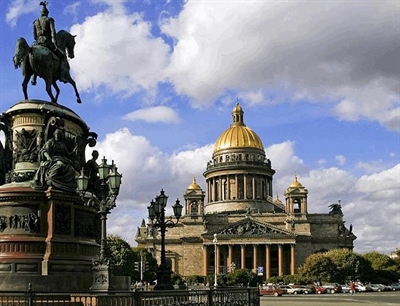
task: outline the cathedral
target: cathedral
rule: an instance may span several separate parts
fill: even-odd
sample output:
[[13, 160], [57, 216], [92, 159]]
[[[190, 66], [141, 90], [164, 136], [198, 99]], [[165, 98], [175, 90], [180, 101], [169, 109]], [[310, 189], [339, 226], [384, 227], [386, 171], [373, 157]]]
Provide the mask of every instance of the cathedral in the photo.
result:
[[[300, 182], [296, 175], [284, 192], [284, 201], [273, 197], [273, 176], [275, 171], [272, 167], [272, 162], [266, 156], [263, 143], [259, 136], [244, 123], [244, 111], [237, 103], [232, 112], [232, 124], [218, 138], [215, 143], [211, 160], [207, 164], [203, 174], [206, 180], [205, 191], [194, 179], [184, 192], [184, 214], [175, 227], [167, 229], [165, 240], [166, 256], [173, 272], [185, 277], [192, 275], [203, 275], [228, 273], [239, 268], [250, 269], [265, 279], [273, 276], [295, 274], [297, 269], [311, 253], [337, 248], [353, 249], [353, 243], [356, 238], [351, 227], [346, 228], [340, 203], [330, 205], [328, 213], [309, 213], [308, 190]], [[139, 247], [148, 248], [156, 257], [160, 257], [160, 235], [152, 225], [143, 221], [137, 231], [135, 239]]]

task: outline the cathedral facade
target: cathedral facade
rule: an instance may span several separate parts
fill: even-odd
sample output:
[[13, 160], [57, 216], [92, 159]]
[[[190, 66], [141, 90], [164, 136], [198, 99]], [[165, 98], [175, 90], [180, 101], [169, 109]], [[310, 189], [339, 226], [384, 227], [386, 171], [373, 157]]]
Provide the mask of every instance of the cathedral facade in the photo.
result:
[[[169, 228], [165, 236], [166, 256], [171, 265], [172, 271], [184, 277], [192, 275], [203, 275], [228, 273], [236, 268], [248, 268], [265, 278], [287, 274], [295, 274], [297, 269], [309, 255], [315, 252], [337, 248], [353, 249], [353, 243], [356, 238], [351, 229], [345, 227], [340, 203], [332, 205], [327, 213], [308, 213], [308, 190], [301, 184], [296, 176], [284, 193], [284, 203], [277, 197], [273, 199], [273, 176], [275, 172], [270, 161], [266, 156], [263, 144], [259, 136], [244, 124], [244, 111], [237, 103], [232, 112], [232, 124], [219, 137], [215, 143], [212, 158], [207, 164], [203, 174], [206, 179], [205, 191], [200, 187], [194, 179], [184, 192], [184, 214], [174, 228]], [[143, 221], [136, 234], [135, 239], [139, 247], [148, 248], [155, 256], [160, 257], [160, 235], [152, 225]]]

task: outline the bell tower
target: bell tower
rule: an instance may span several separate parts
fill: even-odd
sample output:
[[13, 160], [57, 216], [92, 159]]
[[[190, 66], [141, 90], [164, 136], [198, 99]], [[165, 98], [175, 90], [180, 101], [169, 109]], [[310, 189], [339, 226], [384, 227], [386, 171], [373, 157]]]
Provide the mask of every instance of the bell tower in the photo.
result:
[[307, 205], [307, 199], [308, 191], [298, 180], [295, 174], [294, 180], [290, 186], [286, 189], [284, 194], [286, 202], [285, 208], [287, 215], [294, 214], [308, 214]]
[[191, 219], [197, 219], [198, 217], [202, 217], [204, 213], [204, 203], [205, 193], [202, 189], [197, 183], [195, 178], [193, 178], [193, 180], [192, 184], [188, 186], [188, 187], [184, 193], [185, 205], [185, 215], [190, 216]]

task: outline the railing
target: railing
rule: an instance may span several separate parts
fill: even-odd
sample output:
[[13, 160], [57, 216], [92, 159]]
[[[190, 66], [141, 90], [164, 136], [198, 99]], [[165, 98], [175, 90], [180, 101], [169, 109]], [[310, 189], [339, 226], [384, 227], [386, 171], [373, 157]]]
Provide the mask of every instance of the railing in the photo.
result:
[[0, 306], [105, 306], [260, 306], [260, 301], [258, 288], [244, 288], [236, 287], [211, 289], [191, 290], [146, 291], [129, 291], [119, 292], [113, 291], [106, 293], [95, 293], [91, 292], [85, 293], [68, 293], [46, 292], [34, 292], [31, 287], [26, 291], [0, 292]]

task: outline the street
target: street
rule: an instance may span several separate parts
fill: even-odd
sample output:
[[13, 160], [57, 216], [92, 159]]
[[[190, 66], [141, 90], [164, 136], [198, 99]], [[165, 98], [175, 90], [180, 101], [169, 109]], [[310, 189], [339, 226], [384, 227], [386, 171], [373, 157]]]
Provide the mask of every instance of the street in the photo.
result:
[[335, 294], [326, 294], [318, 295], [320, 294], [304, 295], [284, 295], [280, 297], [266, 296], [261, 297], [261, 306], [326, 306], [324, 305], [333, 306], [337, 305], [346, 306], [355, 306], [359, 305], [378, 306], [400, 305], [400, 291], [392, 291], [390, 292], [382, 292], [358, 293], [353, 295], [341, 293]]

